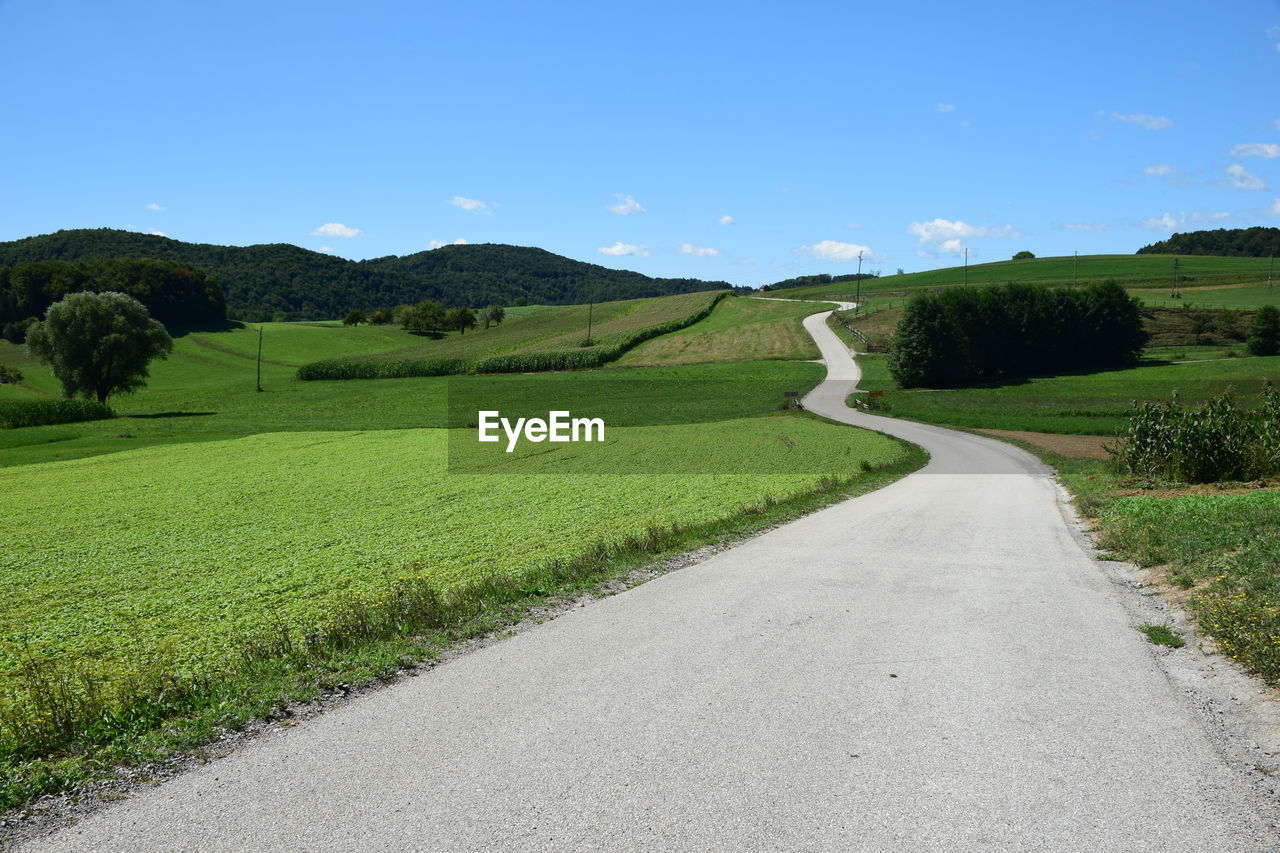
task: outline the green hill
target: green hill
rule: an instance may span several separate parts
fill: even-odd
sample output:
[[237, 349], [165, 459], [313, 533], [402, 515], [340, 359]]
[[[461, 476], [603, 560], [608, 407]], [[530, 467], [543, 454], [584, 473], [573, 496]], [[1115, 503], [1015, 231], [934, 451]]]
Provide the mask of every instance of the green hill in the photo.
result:
[[575, 261], [540, 249], [496, 244], [454, 245], [402, 257], [390, 256], [366, 261], [352, 261], [286, 244], [265, 244], [244, 247], [189, 243], [165, 237], [112, 229], [77, 229], [0, 243], [0, 267], [32, 261], [55, 260], [85, 262], [108, 258], [147, 258], [179, 262], [209, 273], [224, 287], [229, 318], [250, 320], [337, 318], [352, 308], [370, 309], [431, 299], [450, 306], [510, 305], [521, 296], [531, 303], [558, 305], [650, 297], [729, 288], [729, 284], [688, 279], [660, 279]]

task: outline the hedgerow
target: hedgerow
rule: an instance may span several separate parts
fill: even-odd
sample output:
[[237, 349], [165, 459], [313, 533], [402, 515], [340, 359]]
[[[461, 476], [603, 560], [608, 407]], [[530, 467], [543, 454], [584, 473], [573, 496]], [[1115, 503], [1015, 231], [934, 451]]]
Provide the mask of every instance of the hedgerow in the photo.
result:
[[0, 400], [0, 428], [9, 429], [105, 419], [116, 417], [114, 411], [106, 405], [93, 401], [78, 399], [50, 399], [46, 400]]

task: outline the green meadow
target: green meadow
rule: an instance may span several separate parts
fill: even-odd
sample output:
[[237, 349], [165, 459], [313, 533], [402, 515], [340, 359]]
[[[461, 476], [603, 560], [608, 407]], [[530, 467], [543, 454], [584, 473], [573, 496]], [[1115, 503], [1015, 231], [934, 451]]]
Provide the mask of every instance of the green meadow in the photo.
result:
[[[190, 748], [286, 701], [385, 675], [476, 631], [492, 629], [546, 596], [569, 594], [658, 555], [722, 540], [893, 479], [923, 462], [923, 455], [893, 439], [783, 409], [786, 392], [807, 393], [824, 375], [801, 340], [799, 320], [814, 307], [733, 299], [681, 335], [671, 358], [573, 372], [337, 381], [297, 381], [296, 368], [319, 357], [377, 355], [404, 346], [480, 347], [487, 334], [529, 346], [558, 345], [541, 333], [578, 324], [578, 307], [515, 309], [503, 327], [423, 341], [394, 328], [317, 323], [269, 324], [181, 334], [169, 359], [154, 362], [146, 390], [110, 399], [116, 419], [0, 431], [0, 481], [7, 527], [18, 532], [0, 560], [0, 807], [103, 774], [115, 763], [145, 761]], [[513, 453], [475, 440], [476, 411], [493, 408], [516, 418], [560, 409], [605, 420], [603, 444], [523, 444]], [[49, 372], [12, 344], [0, 343], [0, 363], [23, 370], [22, 384], [0, 386], [2, 399], [50, 399], [61, 390]], [[601, 310], [602, 335], [653, 322], [653, 299]], [[262, 391], [256, 390], [259, 328], [263, 336]]]

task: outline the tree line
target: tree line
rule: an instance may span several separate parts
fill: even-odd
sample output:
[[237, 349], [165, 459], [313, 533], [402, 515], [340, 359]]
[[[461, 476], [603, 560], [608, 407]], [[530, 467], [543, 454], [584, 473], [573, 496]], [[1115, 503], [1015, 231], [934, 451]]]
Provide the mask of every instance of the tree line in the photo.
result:
[[901, 387], [950, 387], [974, 381], [1127, 365], [1136, 362], [1148, 339], [1140, 313], [1140, 303], [1113, 280], [1080, 288], [1057, 288], [1015, 283], [917, 293], [909, 302], [895, 332], [888, 358], [889, 371]]
[[0, 243], [0, 265], [53, 260], [85, 263], [107, 258], [148, 258], [169, 261], [204, 270], [224, 286], [228, 317], [251, 322], [340, 318], [353, 308], [369, 312], [380, 307], [434, 301], [446, 308], [497, 304], [512, 305], [521, 297], [534, 304], [560, 305], [658, 296], [729, 288], [728, 283], [683, 279], [662, 279], [575, 261], [540, 249], [496, 244], [452, 245], [410, 255], [354, 261], [284, 243], [240, 247], [190, 243], [164, 237], [112, 229], [76, 229]]
[[171, 327], [188, 327], [224, 321], [226, 317], [225, 297], [219, 284], [203, 270], [170, 261], [117, 258], [84, 263], [57, 261], [36, 261], [0, 268], [0, 336], [19, 344], [25, 340], [27, 330], [53, 304], [70, 294], [86, 291], [123, 293], [139, 301], [157, 321]]
[[1137, 250], [1137, 254], [1162, 254], [1205, 255], [1231, 257], [1269, 257], [1280, 253], [1280, 228], [1258, 226], [1242, 229], [1216, 229], [1173, 234], [1168, 239], [1145, 246]]

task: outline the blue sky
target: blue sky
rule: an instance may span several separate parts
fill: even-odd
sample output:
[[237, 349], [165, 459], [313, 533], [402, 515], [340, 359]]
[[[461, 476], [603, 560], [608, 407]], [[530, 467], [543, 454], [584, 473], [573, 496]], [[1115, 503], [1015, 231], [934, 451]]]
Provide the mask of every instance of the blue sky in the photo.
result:
[[971, 262], [1005, 259], [1023, 248], [1042, 256], [1132, 251], [1175, 230], [1280, 224], [1280, 5], [1276, 2], [985, 3], [529, 2], [80, 2], [0, 0], [0, 156], [0, 240], [76, 227], [118, 227], [219, 244], [288, 242], [353, 258], [409, 253], [458, 240], [529, 245], [605, 266], [754, 285], [798, 274], [852, 272], [860, 247], [868, 269], [912, 271], [956, 264], [967, 246]]

